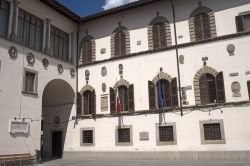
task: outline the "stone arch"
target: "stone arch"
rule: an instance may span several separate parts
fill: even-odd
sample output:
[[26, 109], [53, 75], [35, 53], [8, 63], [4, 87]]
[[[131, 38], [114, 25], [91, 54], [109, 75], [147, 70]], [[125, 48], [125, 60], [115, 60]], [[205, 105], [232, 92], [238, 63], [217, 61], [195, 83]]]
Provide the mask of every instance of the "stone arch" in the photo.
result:
[[198, 8], [194, 9], [191, 13], [189, 17], [189, 26], [190, 38], [192, 42], [196, 41], [195, 29], [193, 28], [195, 28], [194, 21], [195, 16], [196, 16], [201, 13], [205, 13], [208, 14], [209, 18], [210, 25], [211, 37], [212, 38], [218, 37], [217, 36], [216, 28], [215, 17], [213, 12], [210, 8], [203, 6], [199, 6]]
[[149, 49], [152, 50], [154, 49], [153, 44], [153, 33], [152, 28], [154, 24], [159, 23], [164, 23], [166, 28], [166, 36], [167, 46], [171, 46], [172, 44], [171, 33], [170, 24], [167, 18], [166, 18], [162, 16], [156, 16], [150, 23], [148, 27], [148, 41]]
[[130, 83], [124, 79], [121, 79], [117, 82], [116, 82], [113, 88], [116, 89], [120, 86], [126, 86], [128, 89], [130, 85]]
[[200, 78], [202, 75], [208, 73], [206, 74], [210, 74], [214, 76], [215, 78], [218, 73], [216, 70], [211, 67], [205, 66], [203, 67], [197, 71], [194, 77], [193, 84], [194, 84], [194, 88], [195, 100], [196, 105], [200, 105], [201, 104], [200, 93], [200, 86], [199, 84]]
[[126, 27], [122, 26], [120, 26], [116, 28], [113, 32], [111, 36], [111, 57], [115, 57], [115, 36], [116, 32], [122, 31], [125, 32], [126, 38], [126, 55], [130, 54], [130, 36], [129, 31]]
[[83, 64], [84, 63], [83, 60], [83, 55], [82, 50], [83, 52], [82, 48], [83, 44], [87, 41], [91, 41], [92, 47], [92, 62], [96, 60], [96, 43], [94, 37], [90, 35], [86, 35], [85, 38], [84, 36], [80, 43], [79, 58], [79, 64]]
[[159, 79], [160, 80], [163, 79], [169, 81], [170, 83], [173, 78], [168, 74], [164, 72], [161, 72], [155, 76], [152, 81], [155, 85]]
[[82, 93], [86, 91], [88, 91], [93, 92], [94, 90], [94, 88], [88, 84], [87, 84], [81, 89], [80, 93]]

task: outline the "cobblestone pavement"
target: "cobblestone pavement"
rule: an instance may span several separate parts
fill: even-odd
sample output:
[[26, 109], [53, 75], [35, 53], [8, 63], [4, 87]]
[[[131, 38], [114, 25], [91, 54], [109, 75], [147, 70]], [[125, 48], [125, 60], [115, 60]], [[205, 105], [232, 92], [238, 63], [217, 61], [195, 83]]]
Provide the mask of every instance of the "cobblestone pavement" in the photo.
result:
[[44, 164], [40, 164], [37, 166], [250, 166], [250, 161], [173, 161], [153, 160], [114, 160], [116, 161], [110, 160], [81, 160], [83, 161], [79, 160], [78, 161], [74, 160], [67, 160], [59, 159], [61, 160], [57, 160], [46, 162], [42, 163]]

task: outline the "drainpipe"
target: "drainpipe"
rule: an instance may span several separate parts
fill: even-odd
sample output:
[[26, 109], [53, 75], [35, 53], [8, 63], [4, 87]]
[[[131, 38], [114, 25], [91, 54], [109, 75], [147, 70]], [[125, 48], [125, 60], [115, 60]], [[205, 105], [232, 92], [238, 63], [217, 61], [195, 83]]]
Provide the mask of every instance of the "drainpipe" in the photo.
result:
[[174, 4], [173, 4], [172, 0], [169, 0], [171, 4], [172, 10], [173, 19], [174, 27], [175, 44], [175, 45], [177, 65], [178, 79], [178, 87], [179, 87], [178, 89], [180, 101], [179, 104], [180, 102], [180, 108], [181, 116], [183, 116], [182, 103], [181, 87], [180, 76], [179, 60], [178, 49], [177, 37], [176, 26], [175, 10]]
[[77, 43], [77, 47], [75, 48], [77, 48], [76, 53], [76, 111], [75, 109], [76, 113], [76, 118], [77, 116], [77, 100], [78, 86], [78, 69], [79, 55], [79, 33], [80, 25], [80, 21], [78, 22], [77, 33], [77, 37], [76, 38], [77, 42], [75, 43]]

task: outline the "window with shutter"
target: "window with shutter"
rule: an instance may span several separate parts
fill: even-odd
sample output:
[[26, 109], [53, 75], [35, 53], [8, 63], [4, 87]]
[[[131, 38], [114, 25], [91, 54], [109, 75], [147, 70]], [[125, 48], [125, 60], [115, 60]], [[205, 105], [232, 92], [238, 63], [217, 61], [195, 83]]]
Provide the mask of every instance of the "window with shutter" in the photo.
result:
[[77, 116], [81, 116], [82, 114], [82, 106], [83, 102], [81, 93], [77, 93]]
[[0, 0], [0, 36], [5, 37], [7, 37], [8, 29], [9, 11], [10, 7], [9, 5], [9, 1], [8, 3], [6, 0]]
[[155, 103], [156, 99], [155, 98], [156, 96], [155, 89], [156, 91], [155, 86], [155, 85], [152, 81], [148, 81], [148, 88], [149, 102], [149, 109], [156, 109], [156, 101]]
[[130, 112], [134, 111], [134, 86], [132, 85], [130, 85], [128, 89], [128, 111]]
[[110, 112], [111, 114], [115, 114], [116, 112], [116, 94], [114, 89], [112, 88], [110, 88]]
[[178, 92], [177, 83], [177, 79], [175, 78], [174, 77], [171, 81], [171, 95], [172, 107], [178, 107]]
[[171, 96], [170, 85], [169, 81], [162, 79], [160, 81], [161, 88], [163, 99], [163, 106], [166, 107], [171, 107]]
[[242, 15], [236, 16], [235, 21], [236, 19], [236, 24], [237, 32], [239, 32], [250, 31], [250, 14], [244, 14], [246, 15]]
[[94, 52], [93, 54], [94, 44], [94, 38], [92, 36], [88, 35], [86, 36], [85, 36], [82, 40], [80, 44], [80, 51], [79, 64], [83, 64], [90, 63], [93, 61]]
[[155, 23], [152, 27], [153, 37], [153, 45], [154, 49], [157, 49], [167, 47], [166, 34], [166, 28], [165, 23], [161, 22], [157, 22], [159, 23]]
[[194, 27], [196, 40], [201, 40], [211, 38], [211, 33], [209, 17], [207, 13], [201, 13], [197, 15], [194, 18]]
[[216, 90], [217, 102], [220, 103], [224, 103], [225, 101], [225, 94], [224, 85], [223, 72], [221, 72], [217, 74], [216, 77]]
[[121, 108], [121, 112], [127, 112], [128, 110], [128, 88], [125, 86], [120, 86], [118, 87], [118, 91], [120, 102]]
[[93, 90], [92, 92], [88, 90], [87, 90], [83, 92], [83, 109], [84, 115], [92, 115], [90, 114], [94, 115], [95, 113], [96, 106], [95, 103], [96, 99], [95, 98], [95, 93]]
[[217, 101], [217, 97], [216, 86], [215, 77], [213, 75], [206, 73], [204, 74], [200, 77], [199, 87], [200, 85], [200, 94], [201, 104], [204, 104], [213, 103]]
[[114, 39], [115, 43], [114, 44], [115, 46], [115, 56], [121, 56], [126, 55], [126, 35], [124, 31], [122, 30], [121, 30], [117, 32], [116, 33], [114, 37], [115, 41]]
[[247, 84], [248, 89], [249, 101], [250, 99], [250, 81], [248, 81]]

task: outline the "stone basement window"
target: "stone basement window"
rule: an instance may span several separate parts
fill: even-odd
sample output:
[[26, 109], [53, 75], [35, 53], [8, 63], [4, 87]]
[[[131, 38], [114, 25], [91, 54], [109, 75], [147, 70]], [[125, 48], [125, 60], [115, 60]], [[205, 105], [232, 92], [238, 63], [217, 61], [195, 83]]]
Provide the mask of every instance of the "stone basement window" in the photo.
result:
[[37, 94], [37, 89], [38, 79], [38, 75], [37, 71], [35, 71], [28, 69], [24, 69], [23, 84], [23, 91], [24, 93]]
[[210, 120], [206, 121], [200, 121], [200, 128], [201, 140], [201, 144], [224, 144], [226, 143], [225, 139], [224, 128], [223, 120]]
[[80, 138], [81, 142], [80, 143], [81, 146], [94, 146], [95, 144], [94, 129], [95, 128], [83, 128], [82, 130], [81, 128]]
[[116, 127], [115, 138], [116, 142], [116, 146], [132, 146], [133, 144], [132, 130], [132, 126], [130, 125], [128, 126], [118, 126]]
[[167, 145], [175, 145], [177, 144], [176, 129], [176, 123], [168, 123], [158, 124], [157, 122], [156, 127], [156, 143], [158, 146]]

